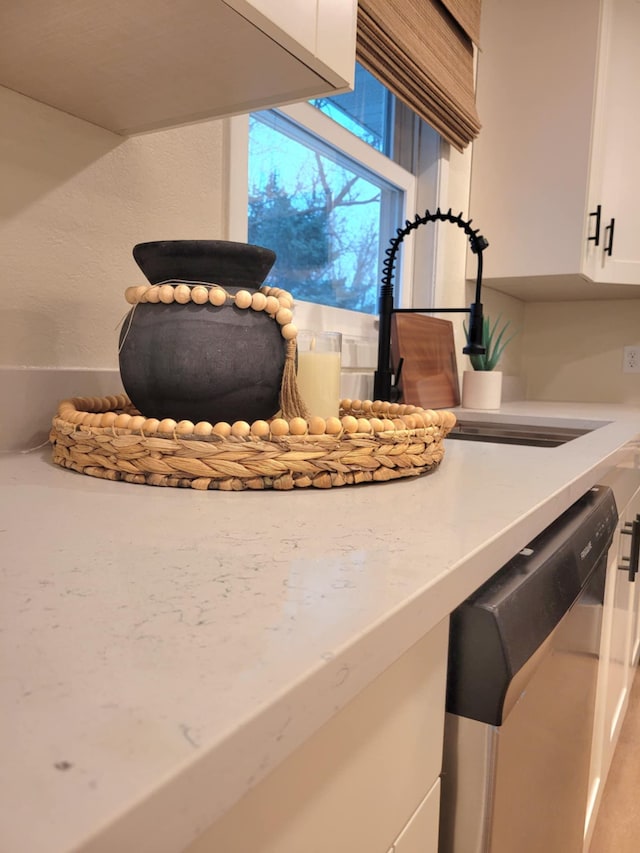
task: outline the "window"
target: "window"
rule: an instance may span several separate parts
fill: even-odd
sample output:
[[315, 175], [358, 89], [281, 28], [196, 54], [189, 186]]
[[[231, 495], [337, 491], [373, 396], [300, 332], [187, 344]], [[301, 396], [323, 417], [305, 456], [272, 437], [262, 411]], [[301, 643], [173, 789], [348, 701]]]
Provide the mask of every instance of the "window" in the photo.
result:
[[375, 77], [358, 65], [354, 92], [316, 100], [293, 109], [266, 111], [251, 115], [249, 129], [248, 241], [272, 248], [278, 257], [272, 275], [299, 298], [333, 307], [375, 314], [386, 246], [398, 227], [403, 224], [415, 193], [415, 176], [396, 161], [406, 159], [415, 135], [416, 120]]
[[[270, 278], [292, 292], [296, 298], [296, 324], [340, 329], [351, 334], [373, 337], [383, 260], [391, 238], [417, 212], [435, 206], [441, 138], [429, 127], [406, 119], [412, 115], [370, 73], [358, 68], [355, 92], [232, 119], [229, 145], [232, 156], [230, 175], [230, 237], [272, 247], [278, 257]], [[414, 240], [406, 240], [395, 271], [396, 303], [409, 306], [416, 288], [420, 305], [424, 303], [433, 278], [434, 252], [428, 251], [419, 276], [414, 274]], [[436, 238], [432, 234], [420, 239], [434, 247]]]
[[389, 157], [393, 157], [394, 127], [394, 119], [397, 100], [386, 87], [362, 66], [357, 63], [355, 70], [355, 83], [353, 92], [326, 98], [315, 99], [309, 102], [328, 116], [377, 150]]
[[277, 256], [274, 272], [279, 284], [308, 301], [375, 314], [382, 262], [381, 245], [402, 220], [405, 191], [276, 111], [254, 114], [250, 120], [249, 145], [249, 195], [248, 242], [273, 248]]

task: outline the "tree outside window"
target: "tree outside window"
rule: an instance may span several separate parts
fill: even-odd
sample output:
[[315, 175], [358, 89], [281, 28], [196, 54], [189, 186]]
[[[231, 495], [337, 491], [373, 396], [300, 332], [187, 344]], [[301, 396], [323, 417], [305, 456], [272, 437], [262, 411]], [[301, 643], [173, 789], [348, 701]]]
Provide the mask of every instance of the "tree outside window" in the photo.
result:
[[[277, 257], [271, 278], [302, 300], [373, 314], [377, 313], [379, 287], [385, 248], [402, 219], [404, 191], [383, 177], [276, 110], [251, 115], [249, 130], [249, 179], [248, 238], [250, 242], [273, 249]], [[387, 90], [363, 69], [359, 69], [355, 93], [317, 101], [314, 105], [325, 114], [336, 116], [349, 131], [378, 149], [391, 144], [386, 138], [392, 113]], [[358, 98], [358, 88], [367, 92], [367, 99]]]

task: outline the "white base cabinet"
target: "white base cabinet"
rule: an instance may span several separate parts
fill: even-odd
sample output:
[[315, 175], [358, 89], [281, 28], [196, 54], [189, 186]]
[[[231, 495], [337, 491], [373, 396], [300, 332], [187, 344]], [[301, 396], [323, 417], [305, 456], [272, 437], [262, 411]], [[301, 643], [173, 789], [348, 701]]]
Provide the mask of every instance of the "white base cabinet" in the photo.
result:
[[186, 853], [325, 853], [437, 853], [439, 814], [439, 777], [442, 765], [448, 633], [448, 617], [425, 636], [349, 703], [187, 849]]
[[473, 147], [471, 181], [470, 214], [491, 245], [484, 257], [484, 283], [524, 299], [640, 297], [640, 293], [622, 285], [640, 285], [640, 207], [637, 202], [637, 188], [640, 183], [640, 161], [636, 152], [640, 126], [640, 52], [636, 49], [640, 25], [640, 5], [634, 0], [523, 0], [483, 0], [481, 39], [477, 80], [477, 102], [483, 128]]
[[614, 489], [620, 520], [608, 560], [594, 726], [590, 775], [589, 799], [585, 827], [585, 852], [589, 848], [604, 788], [628, 705], [629, 695], [638, 663], [639, 636], [640, 576], [630, 582], [628, 566], [632, 544], [631, 526], [640, 512], [640, 472], [634, 450], [630, 449], [627, 462], [614, 470], [608, 478], [601, 481]]

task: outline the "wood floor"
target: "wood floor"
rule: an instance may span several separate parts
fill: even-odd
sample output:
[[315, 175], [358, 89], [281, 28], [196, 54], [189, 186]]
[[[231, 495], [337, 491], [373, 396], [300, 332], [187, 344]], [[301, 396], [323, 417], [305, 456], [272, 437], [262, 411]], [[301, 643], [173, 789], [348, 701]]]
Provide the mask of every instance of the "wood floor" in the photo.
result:
[[589, 853], [638, 853], [640, 849], [640, 672], [634, 680], [627, 712], [604, 792]]

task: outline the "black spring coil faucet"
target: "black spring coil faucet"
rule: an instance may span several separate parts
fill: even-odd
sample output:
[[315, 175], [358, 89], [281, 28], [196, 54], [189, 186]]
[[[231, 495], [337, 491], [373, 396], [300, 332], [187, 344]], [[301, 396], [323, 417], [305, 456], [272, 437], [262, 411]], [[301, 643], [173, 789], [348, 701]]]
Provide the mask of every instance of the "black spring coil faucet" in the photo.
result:
[[[478, 229], [471, 229], [472, 220], [464, 221], [461, 213], [454, 217], [450, 208], [445, 214], [438, 208], [434, 214], [428, 210], [421, 216], [417, 213], [413, 221], [406, 220], [405, 227], [397, 229], [396, 236], [392, 238], [386, 251], [379, 302], [379, 335], [377, 368], [374, 375], [374, 398], [378, 400], [393, 401], [399, 397], [398, 384], [400, 365], [393, 384], [393, 373], [390, 362], [391, 342], [391, 318], [393, 313], [443, 313], [448, 312], [469, 313], [469, 328], [467, 345], [462, 349], [465, 355], [485, 354], [485, 348], [482, 343], [483, 333], [483, 309], [481, 301], [482, 271], [482, 253], [489, 245], [488, 241], [480, 234]], [[394, 307], [393, 280], [396, 257], [400, 246], [406, 236], [423, 224], [437, 221], [449, 222], [463, 229], [469, 238], [471, 251], [477, 256], [477, 268], [475, 300], [468, 308], [418, 308], [402, 309]]]

